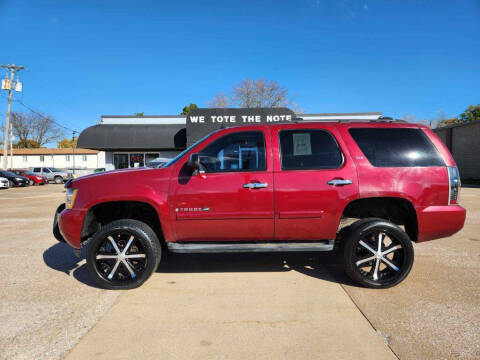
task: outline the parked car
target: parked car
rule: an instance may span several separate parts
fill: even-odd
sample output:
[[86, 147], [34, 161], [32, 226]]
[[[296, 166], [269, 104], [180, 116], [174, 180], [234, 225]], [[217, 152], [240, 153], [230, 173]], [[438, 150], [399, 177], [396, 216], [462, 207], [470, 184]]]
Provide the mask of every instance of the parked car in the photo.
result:
[[9, 182], [9, 187], [20, 186], [25, 186], [29, 185], [29, 179], [23, 176], [15, 174], [15, 173], [8, 171], [4, 170], [0, 170], [0, 177], [7, 178]]
[[454, 159], [442, 141], [426, 126], [392, 121], [373, 122], [319, 122], [242, 126], [218, 130], [190, 147], [159, 169], [130, 169], [86, 176], [68, 183], [65, 204], [60, 205], [55, 215], [54, 232], [60, 241], [65, 241], [77, 250], [86, 245], [86, 262], [91, 275], [101, 286], [111, 289], [127, 289], [139, 286], [156, 270], [164, 250], [182, 253], [252, 251], [331, 251], [335, 249], [346, 272], [354, 281], [366, 287], [385, 288], [399, 284], [409, 274], [414, 258], [413, 241], [418, 243], [453, 235], [463, 227], [467, 211], [458, 204], [460, 178]]
[[147, 167], [154, 168], [160, 168], [170, 161], [171, 159], [159, 157], [151, 161], [147, 164]]
[[65, 171], [62, 171], [53, 167], [34, 167], [33, 169], [32, 167], [32, 172], [36, 175], [45, 176], [49, 181], [53, 181], [58, 184], [62, 184], [68, 180], [73, 178], [73, 174]]
[[0, 178], [0, 188], [9, 188], [9, 180], [7, 178], [1, 177]]
[[10, 171], [14, 173], [17, 175], [23, 176], [29, 179], [29, 185], [43, 185], [48, 183], [48, 179], [45, 176], [37, 175], [32, 172], [28, 170], [18, 169], [14, 169]]

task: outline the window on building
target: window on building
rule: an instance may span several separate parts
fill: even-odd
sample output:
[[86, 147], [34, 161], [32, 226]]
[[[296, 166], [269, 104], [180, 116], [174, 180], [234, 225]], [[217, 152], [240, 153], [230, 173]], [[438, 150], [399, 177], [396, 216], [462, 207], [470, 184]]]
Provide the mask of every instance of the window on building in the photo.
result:
[[149, 163], [153, 160], [159, 157], [159, 153], [146, 153], [145, 156], [145, 164], [148, 166]]
[[205, 172], [219, 172], [254, 171], [266, 170], [265, 142], [263, 133], [256, 131], [250, 131], [248, 132], [239, 132], [226, 135], [216, 140], [205, 148], [199, 153], [200, 161], [205, 168]]
[[323, 130], [303, 129], [301, 130], [287, 130], [281, 131], [279, 136], [280, 140], [282, 170], [299, 170], [322, 169], [334, 169], [341, 166], [343, 162], [343, 156], [334, 138], [329, 132]]
[[40, 162], [44, 162], [44, 155], [40, 155]]
[[66, 161], [70, 161], [70, 155], [66, 155]]
[[371, 164], [376, 167], [405, 167], [428, 166], [443, 166], [445, 165], [434, 146], [422, 130], [413, 128], [351, 128], [349, 132]]
[[28, 162], [26, 161], [28, 160], [26, 155], [22, 156], [23, 163], [24, 162]]
[[114, 155], [114, 165], [115, 169], [119, 169], [128, 168], [129, 166], [129, 156], [128, 154], [116, 153]]
[[83, 155], [82, 156], [82, 161], [86, 162], [87, 160], [87, 155], [85, 154]]
[[139, 167], [143, 167], [144, 165], [144, 154], [142, 153], [131, 153], [130, 156], [130, 167], [134, 168]]

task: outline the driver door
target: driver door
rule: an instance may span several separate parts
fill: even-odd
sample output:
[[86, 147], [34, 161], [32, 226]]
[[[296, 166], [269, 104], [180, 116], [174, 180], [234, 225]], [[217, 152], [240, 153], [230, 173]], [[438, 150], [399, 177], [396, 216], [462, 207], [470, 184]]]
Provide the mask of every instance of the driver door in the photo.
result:
[[187, 154], [185, 158], [173, 171], [171, 187], [170, 210], [174, 225], [175, 241], [261, 241], [272, 240], [274, 235], [273, 200], [273, 183], [271, 146], [269, 129], [264, 126], [249, 127], [248, 131], [237, 129], [229, 129], [215, 136], [201, 149], [196, 149], [202, 164], [201, 172], [194, 174], [185, 170], [191, 154]]

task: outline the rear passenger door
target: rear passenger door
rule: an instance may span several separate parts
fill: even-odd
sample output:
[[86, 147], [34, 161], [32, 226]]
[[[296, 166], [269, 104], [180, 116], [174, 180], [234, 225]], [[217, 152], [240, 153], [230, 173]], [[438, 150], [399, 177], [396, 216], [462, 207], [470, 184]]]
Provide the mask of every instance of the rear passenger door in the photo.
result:
[[294, 127], [290, 126], [280, 126], [272, 129], [272, 138], [274, 153], [274, 174], [275, 192], [274, 196], [275, 240], [329, 240], [335, 238], [340, 218], [344, 207], [352, 200], [358, 197], [358, 184], [355, 166], [335, 126], [331, 124], [298, 124]]

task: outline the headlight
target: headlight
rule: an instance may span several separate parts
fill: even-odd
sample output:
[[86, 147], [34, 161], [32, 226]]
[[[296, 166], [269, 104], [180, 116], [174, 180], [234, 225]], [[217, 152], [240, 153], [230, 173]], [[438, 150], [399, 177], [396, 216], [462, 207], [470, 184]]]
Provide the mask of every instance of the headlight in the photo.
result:
[[44, 180], [42, 178], [37, 176], [36, 179], [39, 180]]
[[77, 195], [78, 189], [76, 189], [68, 188], [66, 194], [66, 201], [65, 203], [66, 209], [72, 209], [74, 205], [75, 200]]
[[15, 179], [19, 181], [24, 180], [22, 178], [16, 177]]

